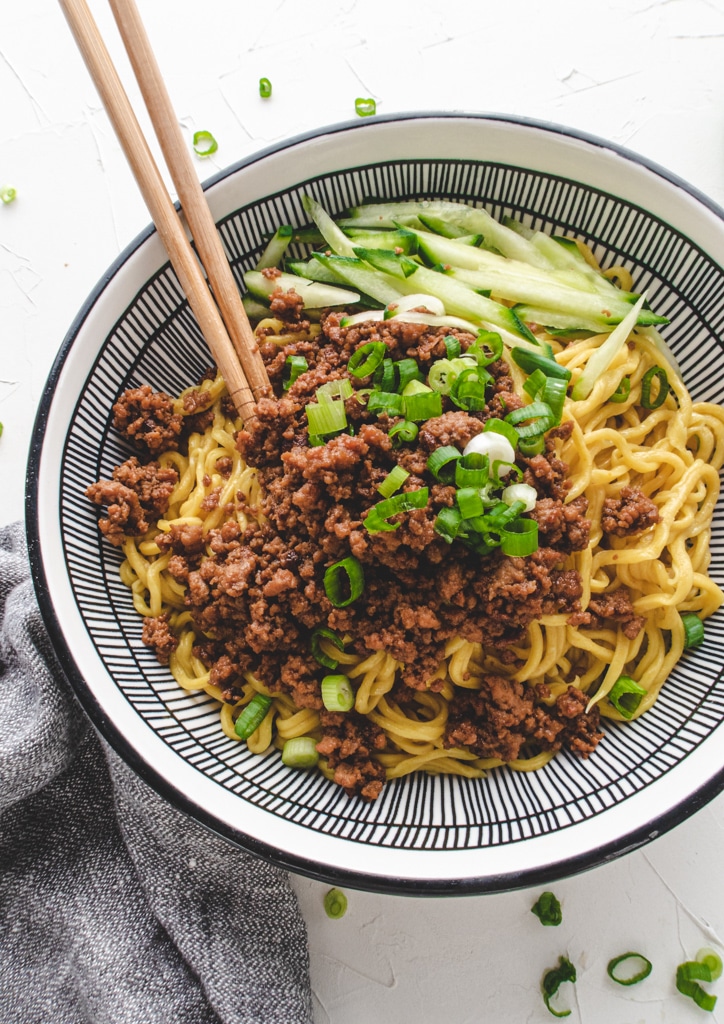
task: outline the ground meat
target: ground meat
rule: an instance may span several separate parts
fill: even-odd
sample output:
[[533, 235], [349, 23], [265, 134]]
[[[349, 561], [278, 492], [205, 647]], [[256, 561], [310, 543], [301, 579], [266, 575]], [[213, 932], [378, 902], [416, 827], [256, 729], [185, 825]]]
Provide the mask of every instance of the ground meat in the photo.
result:
[[350, 795], [357, 795], [367, 800], [375, 800], [382, 789], [385, 779], [384, 769], [373, 757], [374, 752], [384, 750], [386, 746], [386, 738], [383, 731], [365, 716], [353, 712], [343, 713], [321, 712], [320, 719], [323, 735], [317, 746], [318, 753], [327, 760], [329, 767], [334, 770], [334, 779]]
[[283, 320], [298, 320], [304, 305], [303, 297], [297, 293], [294, 289], [284, 290], [281, 288], [277, 288], [272, 293], [270, 297], [270, 310], [273, 315]]
[[604, 533], [622, 537], [634, 535], [640, 533], [659, 522], [660, 516], [657, 505], [639, 490], [631, 487], [622, 487], [619, 497], [604, 499], [601, 517], [601, 526]]
[[166, 512], [171, 494], [178, 479], [178, 472], [172, 467], [161, 467], [156, 461], [142, 465], [135, 456], [118, 466], [113, 472], [111, 481], [102, 480], [86, 488], [86, 496], [96, 504], [106, 506], [106, 517], [99, 520], [100, 530], [113, 545], [120, 546], [127, 537], [142, 536], [149, 530], [154, 521]]
[[170, 655], [177, 649], [178, 639], [172, 631], [169, 624], [169, 615], [166, 613], [156, 617], [148, 617], [144, 618], [142, 633], [143, 643], [152, 648], [161, 664], [169, 664]]
[[557, 699], [555, 705], [550, 708], [537, 702], [537, 693], [525, 684], [498, 676], [484, 676], [480, 691], [458, 691], [451, 703], [444, 743], [447, 748], [464, 747], [482, 758], [496, 758], [506, 762], [521, 758], [525, 745], [535, 752], [560, 750], [564, 746], [581, 754], [589, 754], [602, 736], [598, 731], [599, 715], [597, 708], [585, 713], [586, 697], [573, 686]]
[[538, 522], [540, 542], [567, 553], [583, 550], [588, 546], [590, 533], [590, 521], [585, 518], [588, 507], [588, 499], [582, 495], [566, 504], [559, 499], [549, 498], [540, 498], [530, 516]]
[[627, 638], [634, 639], [645, 625], [645, 618], [636, 614], [632, 604], [629, 591], [623, 586], [612, 592], [592, 597], [586, 610], [587, 620], [583, 620], [582, 624], [588, 625], [592, 628], [602, 628], [609, 623], [618, 624]]
[[173, 400], [165, 393], [153, 391], [148, 384], [141, 387], [127, 390], [113, 406], [113, 425], [118, 431], [144, 453], [154, 456], [164, 451], [177, 449], [183, 426], [183, 417], [175, 412]]

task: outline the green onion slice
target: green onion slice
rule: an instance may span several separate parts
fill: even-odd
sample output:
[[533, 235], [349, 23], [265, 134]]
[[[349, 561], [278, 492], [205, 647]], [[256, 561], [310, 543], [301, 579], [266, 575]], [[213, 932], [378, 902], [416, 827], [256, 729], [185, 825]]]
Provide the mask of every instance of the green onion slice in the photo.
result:
[[[645, 957], [641, 954], [636, 952], [627, 952], [610, 960], [607, 966], [607, 972], [610, 978], [618, 984], [625, 986], [630, 986], [638, 983], [650, 975], [652, 971], [652, 963]], [[616, 969], [622, 964], [632, 960], [642, 965], [634, 974], [627, 973], [621, 974]], [[636, 965], [628, 964], [629, 968]]]
[[502, 528], [500, 549], [504, 555], [511, 557], [524, 557], [536, 551], [538, 547], [538, 524], [535, 520], [525, 519], [515, 519]]
[[540, 433], [529, 438], [520, 438], [518, 445], [518, 449], [521, 455], [525, 457], [530, 457], [545, 452], [545, 437]]
[[235, 722], [235, 733], [243, 740], [247, 740], [256, 730], [264, 719], [272, 703], [272, 698], [266, 695], [258, 693], [253, 696], [251, 700], [242, 710]]
[[704, 990], [698, 982], [701, 980], [708, 981], [712, 980], [711, 970], [707, 964], [697, 961], [690, 961], [679, 965], [676, 974], [676, 987], [679, 992], [689, 997], [702, 1009], [711, 1012], [715, 1007], [717, 998]]
[[483, 428], [483, 432], [489, 431], [502, 434], [510, 443], [514, 450], [518, 444], [519, 440], [519, 436], [518, 432], [513, 425], [505, 420], [493, 417], [487, 420]]
[[359, 97], [355, 99], [355, 112], [361, 117], [374, 115], [376, 112], [376, 101], [372, 98], [365, 98]]
[[532, 374], [527, 377], [523, 385], [523, 389], [532, 399], [536, 399], [539, 394], [544, 392], [547, 379], [548, 379], [542, 370], [536, 369]]
[[347, 419], [344, 401], [340, 400], [335, 401], [328, 398], [310, 404], [306, 406], [309, 434], [317, 436], [322, 438], [342, 431], [347, 425]]
[[478, 489], [474, 487], [459, 487], [455, 495], [457, 506], [461, 516], [464, 520], [471, 519], [482, 516], [484, 512], [484, 506], [482, 498]]
[[370, 509], [364, 521], [365, 528], [371, 533], [394, 530], [398, 528], [400, 524], [387, 522], [391, 517], [399, 513], [427, 507], [429, 491], [426, 486], [418, 489], [394, 495], [379, 502]]
[[272, 85], [269, 79], [265, 77], [261, 77], [259, 80], [259, 93], [262, 98], [267, 98], [271, 97], [272, 91]]
[[[644, 375], [641, 382], [641, 405], [648, 410], [653, 410], [659, 408], [665, 400], [670, 389], [667, 373], [662, 367], [656, 366], [649, 369]], [[652, 397], [652, 385], [655, 380], [659, 386], [656, 394]]]
[[211, 155], [218, 150], [218, 144], [214, 137], [210, 132], [202, 130], [194, 133], [193, 138], [193, 147], [196, 154], [201, 157], [206, 157]]
[[475, 411], [484, 409], [486, 402], [485, 390], [488, 376], [482, 379], [480, 373], [476, 367], [471, 367], [459, 373], [453, 382], [449, 394], [450, 399], [460, 408], [466, 411]]
[[305, 357], [300, 355], [289, 355], [286, 359], [282, 374], [283, 389], [288, 390], [299, 376], [308, 369], [308, 363]]
[[529, 437], [544, 433], [551, 427], [555, 425], [555, 416], [551, 408], [545, 401], [535, 401], [527, 405], [508, 413], [505, 418], [507, 422], [515, 426], [520, 438]]
[[389, 416], [403, 416], [405, 409], [405, 401], [402, 395], [395, 392], [376, 390], [371, 393], [368, 399], [367, 406], [368, 411], [375, 412], [379, 415], [386, 414]]
[[323, 903], [325, 911], [328, 917], [335, 919], [343, 917], [346, 912], [348, 905], [347, 897], [341, 890], [334, 888], [326, 892]]
[[343, 674], [326, 675], [321, 681], [321, 691], [322, 701], [326, 709], [333, 712], [346, 712], [352, 709], [355, 700], [354, 693], [349, 678]]
[[551, 1000], [557, 993], [561, 984], [565, 982], [575, 983], [576, 979], [576, 969], [566, 957], [561, 956], [557, 967], [547, 971], [542, 980], [542, 988], [544, 1003], [551, 1014], [559, 1018], [570, 1016], [571, 1010], [556, 1011], [550, 1004]]
[[6, 185], [1, 187], [0, 188], [0, 201], [5, 204], [8, 204], [12, 202], [16, 199], [17, 193], [16, 188]]
[[699, 645], [703, 642], [704, 636], [704, 624], [700, 617], [694, 613], [687, 612], [681, 614], [681, 618], [684, 628], [684, 649], [688, 649]]
[[369, 342], [359, 347], [349, 359], [347, 369], [355, 378], [363, 378], [373, 373], [382, 363], [388, 348], [383, 342]]
[[434, 525], [434, 529], [447, 543], [451, 543], [458, 535], [463, 523], [462, 516], [458, 509], [450, 507], [444, 507], [437, 515]]
[[395, 392], [396, 375], [393, 360], [389, 357], [385, 357], [380, 365], [375, 372], [373, 380], [374, 385], [381, 391], [386, 392]]
[[393, 365], [395, 370], [397, 383], [397, 391], [404, 393], [407, 386], [413, 381], [423, 382], [424, 378], [416, 360], [408, 357], [394, 362]]
[[561, 924], [562, 920], [562, 911], [560, 902], [554, 894], [549, 891], [544, 891], [531, 908], [531, 912], [537, 916], [543, 925], [548, 926], [557, 926]]
[[462, 458], [462, 454], [456, 447], [447, 445], [436, 449], [429, 456], [427, 462], [427, 468], [437, 480], [443, 483], [451, 483], [455, 475], [455, 467], [458, 460]]
[[401, 465], [396, 465], [387, 475], [381, 483], [376, 488], [385, 499], [392, 495], [399, 489], [410, 474]]
[[319, 760], [319, 755], [316, 748], [316, 740], [309, 736], [302, 736], [289, 738], [284, 744], [282, 751], [282, 761], [286, 766], [296, 768], [307, 768], [316, 766]]
[[629, 398], [631, 387], [631, 382], [629, 377], [624, 377], [621, 380], [615, 392], [609, 396], [609, 403], [619, 404], [624, 402]]
[[466, 350], [466, 355], [475, 357], [478, 366], [485, 367], [500, 359], [503, 353], [503, 341], [501, 336], [498, 332], [484, 331], [480, 331], [472, 345]]
[[428, 376], [428, 384], [433, 390], [445, 395], [449, 393], [453, 383], [459, 372], [450, 359], [438, 359], [431, 366]]
[[455, 462], [455, 483], [457, 487], [483, 488], [488, 484], [490, 475], [489, 456], [475, 451], [463, 456]]
[[461, 352], [461, 347], [459, 339], [451, 335], [444, 337], [444, 341], [447, 359], [453, 359], [459, 357]]
[[647, 691], [627, 675], [621, 675], [612, 688], [608, 696], [610, 702], [624, 718], [631, 719], [638, 708]]
[[393, 448], [399, 447], [402, 443], [414, 441], [417, 436], [419, 429], [416, 423], [403, 419], [394, 424], [388, 431], [388, 435], [392, 441]]
[[696, 955], [696, 960], [702, 963], [709, 968], [712, 981], [717, 980], [722, 974], [722, 967], [723, 969], [722, 959], [718, 953], [709, 947], [703, 947]]
[[344, 648], [344, 644], [342, 638], [334, 631], [327, 627], [320, 626], [315, 629], [312, 634], [310, 640], [310, 649], [313, 656], [318, 663], [324, 667], [334, 669], [338, 667], [339, 662], [327, 654], [320, 645], [322, 641], [328, 641], [341, 652]]
[[414, 422], [423, 422], [433, 418], [438, 417], [442, 414], [442, 397], [440, 393], [433, 391], [419, 392], [403, 395], [403, 403], [404, 415], [407, 420]]
[[331, 565], [326, 569], [323, 581], [326, 595], [333, 606], [339, 608], [348, 606], [361, 596], [364, 589], [364, 573], [361, 563], [352, 555], [347, 557]]

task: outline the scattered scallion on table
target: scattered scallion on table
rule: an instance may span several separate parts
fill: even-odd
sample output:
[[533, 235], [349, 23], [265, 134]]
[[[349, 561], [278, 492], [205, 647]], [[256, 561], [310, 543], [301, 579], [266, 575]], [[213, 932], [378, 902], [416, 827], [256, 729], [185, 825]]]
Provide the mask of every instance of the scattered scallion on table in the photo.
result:
[[560, 985], [565, 982], [575, 983], [576, 979], [576, 972], [575, 968], [568, 958], [561, 956], [557, 967], [546, 971], [541, 984], [544, 1002], [546, 1007], [553, 1016], [560, 1018], [570, 1016], [571, 1010], [557, 1010], [551, 1005], [551, 1001], [558, 992]]
[[[622, 986], [629, 986], [639, 983], [652, 973], [652, 963], [642, 954], [635, 952], [627, 952], [610, 960], [607, 966], [607, 972], [611, 980]], [[626, 968], [620, 969], [622, 964], [626, 964]], [[633, 967], [633, 973], [629, 973]]]
[[347, 910], [348, 902], [346, 895], [339, 888], [332, 888], [325, 894], [323, 904], [327, 916], [333, 919], [338, 919], [344, 916]]
[[218, 143], [212, 134], [209, 131], [201, 130], [194, 133], [193, 140], [193, 148], [197, 156], [202, 157], [208, 157], [218, 150]]
[[271, 97], [272, 93], [272, 85], [270, 80], [266, 77], [261, 77], [259, 80], [259, 93], [260, 97], [266, 99]]
[[561, 924], [562, 920], [562, 910], [561, 905], [555, 894], [549, 891], [545, 891], [540, 896], [531, 909], [531, 912], [537, 916], [542, 924], [546, 926], [557, 926]]
[[0, 201], [5, 204], [8, 204], [12, 202], [16, 199], [17, 193], [15, 188], [6, 184], [5, 186], [0, 186]]
[[355, 111], [361, 117], [374, 115], [376, 112], [376, 101], [372, 98], [357, 97], [355, 101]]

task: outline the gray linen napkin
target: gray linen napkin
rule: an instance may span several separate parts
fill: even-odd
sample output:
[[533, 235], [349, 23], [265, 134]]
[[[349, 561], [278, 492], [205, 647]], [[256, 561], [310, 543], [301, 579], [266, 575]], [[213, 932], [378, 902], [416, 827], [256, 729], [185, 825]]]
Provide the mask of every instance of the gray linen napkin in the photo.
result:
[[312, 1020], [306, 931], [286, 874], [215, 836], [162, 800], [97, 737], [69, 688], [45, 632], [32, 587], [22, 526], [0, 528], [0, 1023], [12, 1024], [308, 1024]]

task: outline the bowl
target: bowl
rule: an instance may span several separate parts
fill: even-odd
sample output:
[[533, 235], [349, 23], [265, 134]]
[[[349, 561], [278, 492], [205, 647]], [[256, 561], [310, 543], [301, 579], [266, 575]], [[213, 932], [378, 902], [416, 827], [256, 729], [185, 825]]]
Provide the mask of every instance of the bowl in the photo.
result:
[[[499, 891], [535, 885], [593, 867], [649, 842], [703, 806], [724, 786], [722, 658], [724, 619], [716, 613], [708, 623], [704, 643], [686, 654], [671, 673], [654, 707], [632, 723], [606, 723], [604, 741], [587, 761], [563, 753], [534, 774], [496, 769], [480, 780], [418, 774], [389, 782], [373, 803], [352, 798], [322, 775], [285, 768], [277, 751], [259, 757], [221, 733], [216, 703], [205, 694], [182, 691], [141, 640], [141, 622], [118, 575], [120, 553], [99, 538], [96, 511], [83, 494], [89, 483], [107, 475], [128, 455], [111, 427], [111, 406], [123, 388], [147, 382], [172, 394], [191, 384], [209, 363], [209, 354], [155, 231], [149, 227], [110, 267], [80, 310], [60, 350], [39, 408], [28, 464], [28, 536], [38, 600], [59, 656], [79, 699], [102, 736], [158, 792], [227, 840], [306, 876], [373, 891], [438, 895]], [[379, 117], [329, 126], [257, 153], [211, 178], [204, 187], [237, 280], [256, 263], [266, 236], [280, 223], [307, 223], [300, 196], [310, 188], [332, 214], [370, 197], [454, 198], [485, 206], [494, 216], [512, 215], [531, 226], [585, 238], [603, 265], [625, 264], [654, 308], [672, 320], [664, 332], [695, 398], [724, 402], [721, 330], [724, 323], [724, 232], [721, 210], [674, 175], [615, 145], [555, 125], [501, 116], [431, 112]], [[724, 513], [718, 505], [713, 526], [711, 576], [724, 583]]]

